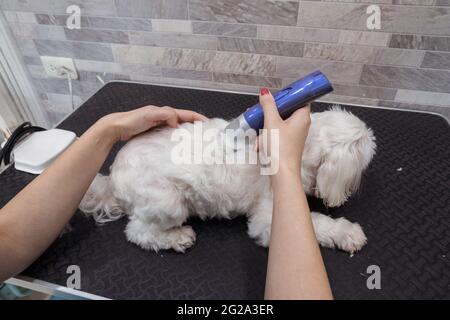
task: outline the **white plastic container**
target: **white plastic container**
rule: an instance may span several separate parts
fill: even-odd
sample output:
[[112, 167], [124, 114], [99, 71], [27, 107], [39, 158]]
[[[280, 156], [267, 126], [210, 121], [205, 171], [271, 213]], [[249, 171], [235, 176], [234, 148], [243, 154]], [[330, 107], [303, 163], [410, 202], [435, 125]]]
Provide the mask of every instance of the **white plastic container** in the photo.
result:
[[26, 139], [16, 146], [12, 152], [15, 164], [15, 168], [18, 170], [34, 174], [40, 174], [64, 151], [76, 140], [76, 136], [74, 132], [60, 129], [51, 129], [49, 130], [36, 132], [25, 138]]

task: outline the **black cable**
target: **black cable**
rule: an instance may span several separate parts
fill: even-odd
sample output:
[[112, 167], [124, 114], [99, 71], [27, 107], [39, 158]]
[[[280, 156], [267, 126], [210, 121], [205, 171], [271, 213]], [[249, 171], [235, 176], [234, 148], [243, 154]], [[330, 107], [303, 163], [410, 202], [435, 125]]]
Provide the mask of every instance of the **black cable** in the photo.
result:
[[22, 139], [30, 134], [34, 132], [47, 130], [43, 128], [36, 126], [32, 126], [30, 122], [25, 122], [15, 129], [11, 136], [8, 139], [4, 146], [0, 151], [0, 165], [3, 161], [6, 166], [11, 162], [11, 153], [13, 150], [15, 145]]

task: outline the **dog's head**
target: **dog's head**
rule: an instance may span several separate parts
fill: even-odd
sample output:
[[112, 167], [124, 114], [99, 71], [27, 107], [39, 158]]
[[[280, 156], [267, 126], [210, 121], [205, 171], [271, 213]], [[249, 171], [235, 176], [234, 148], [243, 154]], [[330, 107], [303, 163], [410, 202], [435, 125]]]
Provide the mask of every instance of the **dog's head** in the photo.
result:
[[353, 114], [335, 107], [330, 111], [330, 116], [321, 121], [318, 137], [319, 141], [323, 146], [321, 156], [320, 164], [317, 170], [315, 194], [318, 197], [323, 199], [327, 206], [334, 207], [342, 205], [359, 187], [363, 171], [367, 168], [375, 153], [376, 148], [375, 137], [371, 129], [366, 124]]

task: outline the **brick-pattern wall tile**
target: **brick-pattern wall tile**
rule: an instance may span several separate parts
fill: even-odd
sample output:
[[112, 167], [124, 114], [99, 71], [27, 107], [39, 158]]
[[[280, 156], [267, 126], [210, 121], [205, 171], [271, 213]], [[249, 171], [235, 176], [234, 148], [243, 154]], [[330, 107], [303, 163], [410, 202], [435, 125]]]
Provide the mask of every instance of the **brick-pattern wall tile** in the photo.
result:
[[167, 68], [162, 68], [161, 71], [163, 77], [173, 78], [188, 79], [207, 81], [211, 81], [212, 79], [212, 73], [208, 71], [188, 70], [181, 69]]
[[379, 32], [361, 31], [345, 30], [341, 30], [339, 34], [339, 38], [338, 42], [340, 43], [356, 45], [377, 46], [386, 47], [390, 39], [391, 35], [390, 33]]
[[218, 52], [214, 57], [211, 66], [211, 70], [229, 73], [234, 73], [251, 75], [272, 76], [274, 75], [276, 67], [276, 58], [272, 56], [240, 53], [234, 53]]
[[61, 26], [33, 25], [35, 24], [22, 23], [10, 22], [9, 25], [13, 34], [17, 38], [37, 39], [58, 40], [65, 40], [66, 38], [64, 30]]
[[358, 84], [363, 65], [361, 64], [342, 62], [329, 61], [310, 59], [305, 59], [282, 57], [277, 58], [276, 76], [281, 77], [298, 78], [299, 75], [307, 74], [316, 70], [320, 70], [326, 74], [330, 81], [348, 84]]
[[299, 42], [294, 42], [280, 41], [270, 40], [248, 39], [242, 38], [220, 37], [218, 43], [218, 50], [225, 51], [231, 51], [249, 53], [253, 53], [284, 56], [301, 57], [303, 54], [303, 50], [304, 44]]
[[[320, 100], [327, 101], [426, 110], [449, 114], [450, 74], [450, 0], [440, 0], [217, 0], [75, 0], [81, 9], [81, 29], [69, 30], [66, 26], [67, 19], [66, 8], [74, 2], [70, 0], [0, 0], [0, 5], [16, 41], [19, 52], [41, 97], [42, 104], [53, 122], [72, 110], [67, 81], [47, 77], [39, 56], [47, 55], [73, 58], [79, 75], [79, 80], [73, 82], [77, 105], [103, 85], [100, 81], [127, 80], [248, 92], [255, 93], [261, 85], [275, 90], [314, 70], [322, 70], [332, 82], [335, 90]], [[377, 4], [381, 9], [381, 30], [368, 30], [366, 26], [367, 6]]]
[[236, 74], [213, 72], [214, 81], [219, 82], [231, 83], [256, 86], [261, 87], [277, 88], [281, 88], [282, 84], [282, 78], [268, 77], [255, 76]]
[[200, 21], [192, 21], [192, 29], [193, 33], [197, 34], [220, 35], [224, 36], [245, 37], [251, 37], [255, 38], [257, 35], [257, 26], [255, 25], [242, 24], [228, 23], [204, 22]]
[[304, 41], [313, 42], [336, 43], [339, 39], [340, 31], [331, 29], [305, 28], [295, 27], [262, 25], [258, 25], [257, 32], [258, 33], [257, 37], [261, 39], [277, 40], [288, 41]]
[[443, 37], [414, 35], [393, 34], [389, 46], [389, 47], [396, 48], [414, 49], [423, 50], [449, 51], [450, 51], [450, 30], [447, 37]]
[[67, 40], [76, 41], [82, 41], [102, 43], [123, 43], [125, 44], [130, 43], [129, 37], [127, 33], [123, 31], [115, 30], [107, 30], [85, 29], [75, 29], [71, 30], [66, 28], [64, 29]]
[[213, 50], [217, 50], [217, 38], [213, 36], [195, 35], [179, 33], [163, 33], [149, 32], [133, 31], [129, 33], [130, 35], [130, 44], [164, 47], [198, 49]]
[[112, 62], [99, 61], [82, 59], [74, 59], [75, 66], [77, 70], [91, 71], [96, 72], [108, 72], [119, 73], [123, 70], [122, 66], [118, 63]]
[[121, 18], [111, 17], [87, 17], [87, 27], [94, 29], [107, 29], [120, 30], [124, 31], [129, 30], [152, 31], [152, 23], [150, 19], [134, 18], [127, 18], [119, 17]]
[[[152, 31], [152, 20], [147, 18], [112, 17], [86, 16], [82, 15], [80, 18], [80, 24], [81, 28], [100, 29], [106, 29], [127, 31], [128, 30], [148, 31]], [[67, 22], [67, 15], [49, 14], [39, 13], [35, 15], [36, 17], [37, 23], [45, 25], [51, 25], [66, 26]]]
[[425, 69], [420, 69], [397, 67], [366, 65], [363, 71], [360, 84], [374, 86], [395, 88], [427, 91], [434, 92], [447, 92], [450, 85], [450, 71]]
[[[430, 6], [416, 6], [380, 5], [380, 9], [382, 14], [382, 31], [388, 32], [422, 34], [427, 35], [431, 34], [442, 35], [447, 35], [450, 28], [450, 8], [445, 8]], [[342, 2], [331, 4], [329, 2], [317, 1], [301, 1], [298, 20], [298, 25], [306, 27], [326, 28], [356, 30], [367, 31], [366, 21], [368, 16], [366, 12], [368, 5], [359, 3], [342, 3]]]
[[423, 61], [421, 65], [422, 68], [445, 69], [449, 69], [450, 71], [450, 52], [426, 52]]
[[37, 23], [37, 20], [35, 14], [31, 12], [11, 11], [4, 10], [3, 12], [7, 21], [11, 22], [30, 23]]
[[376, 50], [372, 47], [356, 47], [352, 45], [339, 45], [331, 44], [309, 43], [305, 43], [304, 57], [309, 58], [321, 59], [339, 61], [359, 62], [364, 63], [370, 63], [373, 59]]
[[374, 64], [386, 65], [401, 66], [409, 66], [416, 67], [420, 66], [424, 56], [424, 52], [416, 50], [409, 50], [390, 48], [384, 48], [382, 49], [378, 49], [375, 54], [373, 61]]
[[336, 82], [333, 86], [334, 89], [333, 94], [347, 96], [376, 99], [391, 100], [395, 98], [397, 90], [396, 89], [375, 87], [361, 86], [347, 85], [343, 85]]
[[190, 49], [165, 49], [163, 55], [161, 59], [157, 61], [157, 65], [164, 67], [183, 69], [192, 70], [196, 70], [211, 71], [213, 60], [216, 54], [214, 51], [210, 51]]
[[225, 1], [221, 0], [189, 0], [189, 18], [193, 20], [229, 22], [254, 23], [277, 25], [296, 25], [299, 1], [275, 0], [229, 0]]
[[117, 15], [125, 17], [142, 17], [158, 19], [187, 19], [187, 15], [188, 11], [187, 6], [187, 0], [154, 0], [150, 1], [146, 0], [114, 0], [117, 10]]
[[169, 32], [188, 33], [192, 33], [192, 26], [191, 21], [185, 20], [178, 20], [158, 19], [152, 19], [151, 23], [152, 27], [152, 30], [156, 32]]
[[110, 44], [91, 43], [83, 42], [73, 42], [50, 40], [34, 40], [35, 45], [39, 54], [39, 55], [50, 56], [66, 57], [78, 59], [108, 61], [114, 61]]

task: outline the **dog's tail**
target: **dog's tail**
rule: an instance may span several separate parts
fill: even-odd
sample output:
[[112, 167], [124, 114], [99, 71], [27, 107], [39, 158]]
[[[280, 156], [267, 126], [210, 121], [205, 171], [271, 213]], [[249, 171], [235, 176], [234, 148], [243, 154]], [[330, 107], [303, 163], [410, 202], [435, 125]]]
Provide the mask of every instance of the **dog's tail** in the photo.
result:
[[95, 221], [101, 224], [120, 219], [125, 213], [124, 209], [121, 206], [119, 201], [114, 197], [110, 181], [110, 177], [97, 174], [83, 198], [78, 208], [87, 216], [92, 216]]

